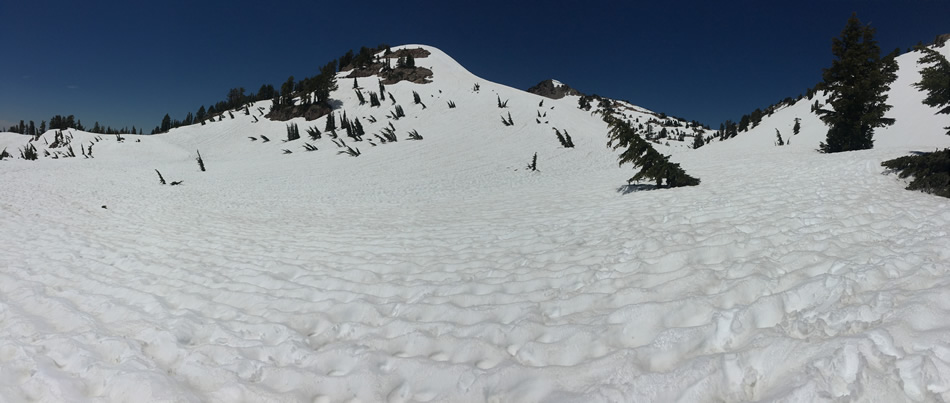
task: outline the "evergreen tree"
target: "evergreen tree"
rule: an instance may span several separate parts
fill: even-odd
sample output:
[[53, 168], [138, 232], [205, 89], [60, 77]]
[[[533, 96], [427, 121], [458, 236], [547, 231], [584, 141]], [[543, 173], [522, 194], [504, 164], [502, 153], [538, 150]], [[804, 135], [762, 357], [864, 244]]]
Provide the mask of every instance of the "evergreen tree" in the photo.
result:
[[749, 128], [750, 120], [750, 116], [748, 115], [743, 115], [740, 120], [738, 127], [738, 131], [747, 131]]
[[703, 138], [701, 134], [694, 134], [693, 149], [697, 149], [701, 147], [705, 144]]
[[832, 51], [835, 57], [830, 68], [824, 69], [822, 87], [830, 94], [829, 101], [831, 108], [817, 110], [823, 122], [830, 126], [826, 141], [820, 144], [821, 151], [827, 153], [867, 149], [873, 148], [873, 130], [878, 127], [888, 126], [894, 123], [894, 119], [883, 116], [892, 107], [886, 103], [890, 83], [896, 78], [896, 51], [881, 59], [879, 47], [873, 37], [875, 30], [869, 26], [862, 25], [854, 13], [849, 19], [839, 38], [833, 38]]
[[335, 115], [332, 112], [327, 115], [326, 125], [324, 131], [331, 131], [336, 129], [335, 119]]
[[44, 120], [42, 121], [41, 122], [39, 130], [41, 134], [46, 132], [46, 121]]
[[[939, 53], [931, 49], [921, 47], [919, 51], [923, 52], [923, 56], [918, 61], [919, 64], [933, 64], [921, 70], [921, 80], [913, 85], [921, 91], [926, 91], [927, 93], [923, 103], [929, 106], [940, 108], [937, 113], [944, 114], [950, 114], [950, 62]], [[950, 127], [946, 127], [947, 135], [950, 135]]]
[[162, 120], [160, 130], [160, 132], [168, 132], [171, 128], [171, 119], [170, 117], [167, 113]]
[[799, 134], [801, 126], [800, 123], [800, 118], [796, 117], [794, 120], [793, 131], [793, 135], [795, 135]]
[[650, 180], [655, 181], [657, 186], [662, 186], [665, 180], [667, 187], [694, 186], [699, 184], [700, 180], [686, 174], [679, 164], [670, 162], [669, 157], [661, 154], [654, 149], [650, 143], [639, 136], [630, 124], [619, 119], [606, 115], [605, 119], [610, 127], [608, 146], [614, 149], [625, 148], [619, 157], [619, 165], [629, 163], [640, 169], [634, 176], [628, 179], [628, 183], [644, 180]]
[[294, 76], [291, 75], [281, 86], [280, 93], [282, 95], [281, 104], [291, 104], [290, 99], [292, 98], [292, 94], [294, 89], [294, 85], [295, 81]]
[[206, 115], [206, 111], [204, 106], [202, 105], [198, 110], [195, 117], [197, 121], [202, 121], [205, 119]]
[[410, 68], [414, 68], [416, 67], [414, 58], [411, 53], [408, 53], [406, 57], [405, 66], [405, 67]]

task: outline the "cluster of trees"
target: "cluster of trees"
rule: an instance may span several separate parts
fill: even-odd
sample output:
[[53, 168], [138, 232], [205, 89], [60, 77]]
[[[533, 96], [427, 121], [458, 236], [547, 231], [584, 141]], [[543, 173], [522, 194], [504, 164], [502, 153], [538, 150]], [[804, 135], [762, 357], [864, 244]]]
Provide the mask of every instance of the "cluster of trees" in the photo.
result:
[[359, 52], [354, 54], [352, 48], [343, 55], [338, 58], [338, 71], [346, 71], [355, 68], [363, 68], [379, 61], [373, 56], [377, 53], [384, 50], [384, 56], [393, 53], [388, 44], [380, 44], [373, 48], [368, 48], [364, 46], [360, 47]]
[[22, 120], [17, 124], [7, 129], [0, 129], [0, 131], [6, 131], [25, 135], [36, 136], [44, 133], [48, 130], [66, 130], [71, 128], [82, 131], [101, 134], [142, 134], [142, 129], [137, 129], [134, 125], [130, 130], [128, 127], [118, 128], [113, 128], [110, 126], [101, 125], [97, 120], [92, 128], [87, 128], [73, 115], [64, 116], [60, 115], [55, 115], [50, 119], [48, 124], [45, 120], [38, 125], [33, 121], [26, 122]]

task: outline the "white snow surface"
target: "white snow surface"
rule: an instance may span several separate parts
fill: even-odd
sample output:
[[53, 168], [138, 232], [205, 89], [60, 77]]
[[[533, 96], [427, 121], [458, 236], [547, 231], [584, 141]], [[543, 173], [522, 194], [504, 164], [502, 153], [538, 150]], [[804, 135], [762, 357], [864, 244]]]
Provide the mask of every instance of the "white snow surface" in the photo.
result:
[[[426, 47], [433, 55], [415, 61], [434, 70], [433, 83], [388, 85], [408, 116], [393, 123], [401, 140], [386, 144], [346, 141], [364, 153], [357, 158], [343, 156], [327, 137], [311, 142], [304, 128], [325, 124], [297, 119], [303, 139], [284, 143], [286, 124], [234, 113], [234, 119], [180, 128], [165, 135], [112, 137], [70, 130], [76, 144], [94, 143], [94, 157], [0, 161], [0, 402], [43, 401], [567, 402], [712, 401], [950, 401], [950, 204], [947, 199], [902, 189], [907, 184], [882, 170], [881, 160], [950, 145], [941, 128], [949, 119], [920, 104], [915, 54], [904, 55], [890, 99], [897, 125], [877, 132], [874, 150], [824, 155], [814, 151], [826, 130], [804, 100], [776, 112], [746, 134], [693, 151], [678, 144], [658, 147], [703, 182], [697, 187], [641, 191], [623, 186], [633, 169], [616, 165], [617, 152], [606, 148], [606, 126], [599, 117], [577, 108], [577, 98], [545, 99], [475, 77], [438, 49]], [[388, 123], [389, 97], [380, 109], [357, 105], [351, 79], [341, 79], [333, 97], [372, 134]], [[785, 147], [774, 147], [775, 129], [790, 137], [794, 117], [802, 118], [802, 131]], [[0, 145], [16, 156], [27, 138], [4, 132]], [[570, 132], [577, 147], [561, 149], [552, 127]], [[180, 186], [159, 186], [155, 168], [169, 181], [184, 180]], [[365, 93], [376, 89], [376, 78], [360, 78]], [[504, 127], [498, 117], [510, 111], [516, 126]], [[209, 170], [198, 172], [195, 152], [199, 149]], [[651, 112], [630, 105], [629, 116], [648, 117]], [[537, 151], [539, 173], [524, 169]], [[425, 137], [421, 142], [404, 140], [412, 128]], [[427, 108], [412, 104], [412, 91], [419, 92]], [[35, 143], [42, 153], [54, 132]], [[508, 109], [497, 109], [496, 98], [510, 99]], [[249, 141], [264, 133], [271, 142]], [[304, 152], [303, 141], [320, 150]], [[534, 121], [545, 111], [547, 124]]]

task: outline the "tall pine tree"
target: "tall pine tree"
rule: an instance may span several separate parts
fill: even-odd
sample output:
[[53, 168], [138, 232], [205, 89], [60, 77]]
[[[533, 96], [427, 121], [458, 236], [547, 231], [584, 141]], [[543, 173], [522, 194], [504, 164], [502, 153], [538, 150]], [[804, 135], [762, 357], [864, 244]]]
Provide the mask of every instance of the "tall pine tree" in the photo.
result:
[[823, 81], [821, 85], [830, 95], [828, 102], [832, 109], [818, 109], [821, 119], [829, 126], [826, 142], [821, 143], [820, 150], [827, 153], [867, 149], [873, 148], [873, 129], [894, 124], [894, 119], [883, 116], [892, 107], [886, 103], [890, 83], [896, 78], [896, 51], [883, 58], [880, 55], [880, 49], [873, 37], [875, 30], [869, 26], [862, 25], [854, 13], [849, 19], [839, 38], [833, 38], [832, 49], [834, 57], [831, 67], [823, 70]]

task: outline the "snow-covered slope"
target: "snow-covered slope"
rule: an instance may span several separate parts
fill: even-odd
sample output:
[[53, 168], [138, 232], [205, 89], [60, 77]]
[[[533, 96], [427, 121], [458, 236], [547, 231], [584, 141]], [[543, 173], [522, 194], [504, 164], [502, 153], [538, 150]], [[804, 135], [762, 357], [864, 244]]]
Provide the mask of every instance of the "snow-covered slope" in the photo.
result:
[[[373, 134], [392, 121], [400, 141], [386, 144], [346, 141], [364, 153], [356, 158], [340, 155], [330, 139], [308, 140], [304, 128], [326, 122], [295, 119], [304, 138], [284, 143], [286, 125], [237, 113], [218, 122], [175, 129], [166, 135], [113, 137], [71, 131], [75, 144], [94, 144], [94, 159], [3, 160], [0, 172], [0, 401], [522, 401], [937, 401], [950, 399], [950, 246], [948, 200], [906, 190], [893, 175], [881, 175], [880, 160], [950, 144], [945, 116], [933, 117], [908, 83], [915, 81], [913, 57], [904, 55], [891, 98], [898, 124], [880, 133], [874, 150], [828, 155], [813, 152], [825, 133], [804, 102], [776, 112], [747, 134], [698, 149], [659, 146], [703, 182], [697, 187], [651, 191], [623, 187], [632, 169], [616, 166], [616, 153], [606, 148], [605, 125], [599, 117], [577, 108], [577, 96], [551, 100], [477, 78], [436, 48], [426, 47], [432, 54], [415, 62], [434, 71], [433, 83], [387, 86], [408, 115], [394, 122], [385, 117], [394, 107], [359, 106], [349, 80], [341, 79], [334, 97]], [[802, 117], [802, 132], [786, 147], [773, 147], [774, 127], [789, 135], [794, 117]], [[561, 149], [552, 128], [569, 131], [577, 147]], [[0, 146], [22, 147], [24, 137], [0, 133]], [[648, 120], [652, 113], [629, 105], [627, 118]], [[184, 180], [181, 186], [159, 186], [155, 168], [169, 181]], [[209, 171], [200, 173], [194, 159], [199, 149]], [[536, 151], [540, 173], [524, 169]], [[425, 139], [407, 142], [407, 131], [416, 129]], [[427, 108], [412, 104], [412, 90], [419, 93]], [[516, 125], [507, 127], [499, 122], [509, 111]], [[53, 132], [35, 142], [42, 153]], [[373, 90], [376, 80], [362, 77], [359, 84]], [[320, 149], [305, 153], [305, 140]]]

